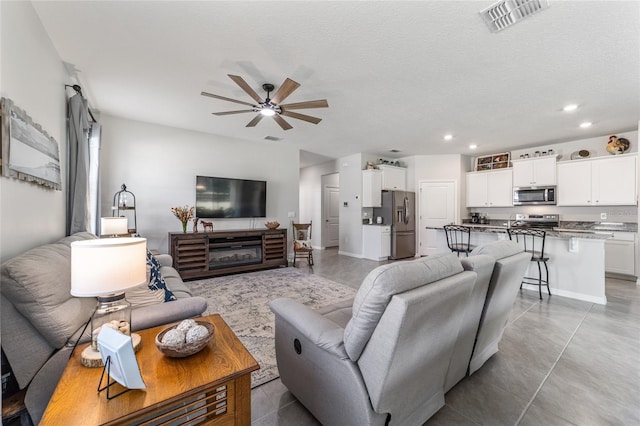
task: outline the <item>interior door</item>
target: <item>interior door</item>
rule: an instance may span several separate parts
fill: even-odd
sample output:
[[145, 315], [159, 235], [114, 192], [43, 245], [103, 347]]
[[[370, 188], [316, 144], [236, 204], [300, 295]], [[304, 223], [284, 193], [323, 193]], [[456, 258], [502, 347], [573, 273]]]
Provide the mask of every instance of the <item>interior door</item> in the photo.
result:
[[339, 206], [340, 202], [339, 195], [339, 186], [325, 185], [324, 190], [324, 195], [323, 214], [324, 218], [323, 235], [324, 247], [335, 247], [339, 245]]
[[419, 254], [422, 256], [433, 254], [441, 251], [438, 235], [443, 233], [433, 229], [426, 229], [426, 227], [435, 227], [439, 228], [451, 223], [455, 223], [457, 219], [456, 214], [456, 181], [421, 181], [419, 185], [419, 209], [418, 213], [419, 221], [419, 230], [418, 234], [419, 242]]

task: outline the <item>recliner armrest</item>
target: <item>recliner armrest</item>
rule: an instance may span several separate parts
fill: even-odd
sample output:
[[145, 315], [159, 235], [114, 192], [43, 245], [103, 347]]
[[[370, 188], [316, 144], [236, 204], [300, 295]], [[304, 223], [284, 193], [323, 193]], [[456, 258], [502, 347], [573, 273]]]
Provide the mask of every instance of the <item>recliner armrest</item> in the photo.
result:
[[270, 308], [277, 318], [285, 321], [302, 335], [309, 339], [313, 344], [342, 359], [349, 359], [344, 347], [344, 329], [337, 324], [304, 305], [294, 300], [285, 298], [280, 298], [270, 302]]

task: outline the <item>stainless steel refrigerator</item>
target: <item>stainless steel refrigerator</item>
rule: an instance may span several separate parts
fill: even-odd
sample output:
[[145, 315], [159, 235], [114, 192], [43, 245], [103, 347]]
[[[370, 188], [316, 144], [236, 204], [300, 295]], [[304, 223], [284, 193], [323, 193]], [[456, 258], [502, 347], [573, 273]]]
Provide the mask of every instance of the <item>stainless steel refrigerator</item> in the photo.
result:
[[373, 210], [374, 216], [378, 216], [382, 217], [383, 224], [391, 225], [391, 249], [389, 259], [401, 259], [415, 256], [415, 193], [404, 191], [382, 191], [382, 206]]

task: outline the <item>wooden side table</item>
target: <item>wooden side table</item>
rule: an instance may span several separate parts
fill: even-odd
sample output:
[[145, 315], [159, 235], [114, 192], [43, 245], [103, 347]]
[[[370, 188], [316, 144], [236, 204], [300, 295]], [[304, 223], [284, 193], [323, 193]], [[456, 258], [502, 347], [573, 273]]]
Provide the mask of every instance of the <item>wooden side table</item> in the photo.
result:
[[[76, 348], [49, 403], [42, 419], [41, 425], [104, 425], [157, 424], [165, 422], [180, 424], [205, 420], [202, 424], [221, 425], [251, 425], [251, 372], [259, 368], [258, 364], [218, 314], [198, 319], [212, 323], [215, 328], [215, 341], [198, 353], [186, 358], [172, 358], [164, 356], [155, 346], [155, 336], [169, 325], [162, 326], [138, 332], [142, 338], [142, 347], [136, 355], [146, 387], [144, 390], [131, 390], [111, 400], [107, 400], [105, 391], [98, 393], [97, 389], [102, 369], [83, 367], [79, 361], [83, 347]], [[117, 383], [112, 391], [116, 393], [124, 389]]]

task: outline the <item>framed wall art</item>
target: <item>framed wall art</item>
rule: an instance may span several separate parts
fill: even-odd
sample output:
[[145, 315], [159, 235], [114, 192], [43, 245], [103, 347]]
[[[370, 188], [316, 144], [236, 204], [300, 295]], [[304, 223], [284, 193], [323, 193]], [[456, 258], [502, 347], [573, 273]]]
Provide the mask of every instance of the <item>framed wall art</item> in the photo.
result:
[[15, 178], [43, 185], [61, 191], [61, 175], [59, 146], [55, 139], [49, 135], [22, 110], [14, 105], [10, 99], [3, 97], [0, 101], [1, 115], [1, 122], [0, 127], [2, 148], [1, 155], [2, 176]]

